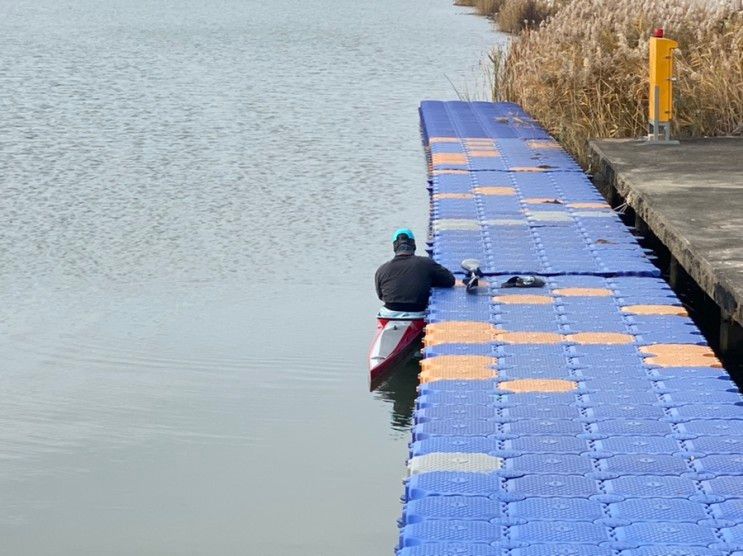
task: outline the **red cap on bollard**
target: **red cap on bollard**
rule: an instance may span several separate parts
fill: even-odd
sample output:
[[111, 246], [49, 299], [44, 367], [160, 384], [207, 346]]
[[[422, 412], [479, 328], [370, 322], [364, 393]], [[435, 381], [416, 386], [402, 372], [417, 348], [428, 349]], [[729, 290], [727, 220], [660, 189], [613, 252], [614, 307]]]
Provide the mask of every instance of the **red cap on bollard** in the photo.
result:
[[664, 29], [662, 28], [656, 28], [655, 30], [654, 28], [653, 34], [652, 36], [656, 38], [663, 38], [664, 36]]

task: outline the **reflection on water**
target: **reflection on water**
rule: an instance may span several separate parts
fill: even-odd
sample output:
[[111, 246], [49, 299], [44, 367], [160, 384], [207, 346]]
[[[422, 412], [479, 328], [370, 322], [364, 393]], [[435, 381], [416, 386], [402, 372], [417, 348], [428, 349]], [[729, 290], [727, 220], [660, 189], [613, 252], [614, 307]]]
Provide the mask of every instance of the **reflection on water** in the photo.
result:
[[394, 430], [409, 434], [412, 421], [412, 415], [417, 395], [416, 391], [418, 384], [418, 374], [420, 370], [419, 359], [411, 358], [402, 365], [394, 370], [389, 379], [378, 387], [375, 391], [375, 395], [380, 399], [384, 400], [392, 405], [391, 416], [391, 425]]
[[197, 0], [0, 0], [0, 337], [0, 553], [16, 555], [188, 555], [373, 556], [389, 553], [396, 542], [400, 487], [407, 450], [411, 385], [398, 373], [388, 394], [396, 406], [391, 429], [389, 405], [368, 394], [365, 355], [376, 328], [373, 271], [392, 254], [389, 232], [404, 225], [424, 235], [429, 215], [416, 107], [423, 98], [451, 98], [452, 86], [473, 83], [479, 60], [495, 38], [486, 19], [459, 15], [451, 0], [375, 1]]

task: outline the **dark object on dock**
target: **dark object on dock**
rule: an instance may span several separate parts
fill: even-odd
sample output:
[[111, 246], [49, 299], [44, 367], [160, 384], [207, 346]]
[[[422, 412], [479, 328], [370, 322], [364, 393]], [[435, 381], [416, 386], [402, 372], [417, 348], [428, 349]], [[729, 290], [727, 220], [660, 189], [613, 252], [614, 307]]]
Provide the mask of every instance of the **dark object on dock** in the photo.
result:
[[545, 282], [540, 278], [533, 276], [514, 276], [505, 281], [501, 286], [504, 288], [540, 288], [545, 286]]
[[475, 259], [464, 259], [461, 264], [462, 269], [466, 272], [465, 278], [463, 280], [467, 293], [475, 293], [479, 283], [479, 279], [484, 276], [480, 268], [480, 262]]

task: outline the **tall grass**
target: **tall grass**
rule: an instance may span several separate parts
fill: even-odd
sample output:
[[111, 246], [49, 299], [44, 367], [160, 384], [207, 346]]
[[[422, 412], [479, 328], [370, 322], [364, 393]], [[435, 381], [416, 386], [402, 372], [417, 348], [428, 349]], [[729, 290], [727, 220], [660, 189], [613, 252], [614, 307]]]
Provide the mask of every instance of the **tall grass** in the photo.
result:
[[474, 7], [482, 16], [495, 17], [498, 13], [506, 0], [456, 0], [455, 5]]
[[554, 14], [558, 7], [556, 2], [544, 0], [509, 0], [502, 5], [497, 18], [499, 28], [504, 32], [517, 33], [526, 28], [535, 28], [549, 17]]
[[473, 7], [482, 15], [495, 19], [503, 32], [516, 33], [528, 27], [536, 27], [556, 11], [558, 0], [456, 0], [456, 5]]
[[677, 0], [572, 0], [564, 5], [547, 21], [537, 28], [524, 30], [507, 52], [494, 52], [492, 56], [494, 99], [517, 101], [563, 142], [583, 163], [587, 163], [587, 139], [601, 137], [637, 137], [645, 134], [647, 129], [648, 78], [647, 74], [648, 38], [654, 27], [664, 27], [668, 36], [681, 43], [676, 58], [675, 108], [674, 133], [677, 137], [724, 135], [743, 132], [743, 14], [734, 3], [724, 4], [684, 3]]

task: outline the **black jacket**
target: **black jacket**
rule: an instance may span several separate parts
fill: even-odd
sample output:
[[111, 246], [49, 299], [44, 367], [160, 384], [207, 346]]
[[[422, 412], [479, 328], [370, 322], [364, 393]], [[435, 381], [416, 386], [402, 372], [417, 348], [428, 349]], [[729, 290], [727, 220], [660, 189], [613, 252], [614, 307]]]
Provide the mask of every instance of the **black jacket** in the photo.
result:
[[428, 257], [405, 254], [400, 254], [378, 268], [375, 277], [375, 282], [377, 294], [387, 308], [391, 310], [404, 311], [423, 311], [427, 308], [431, 287], [453, 287], [455, 283], [455, 277], [451, 272]]

